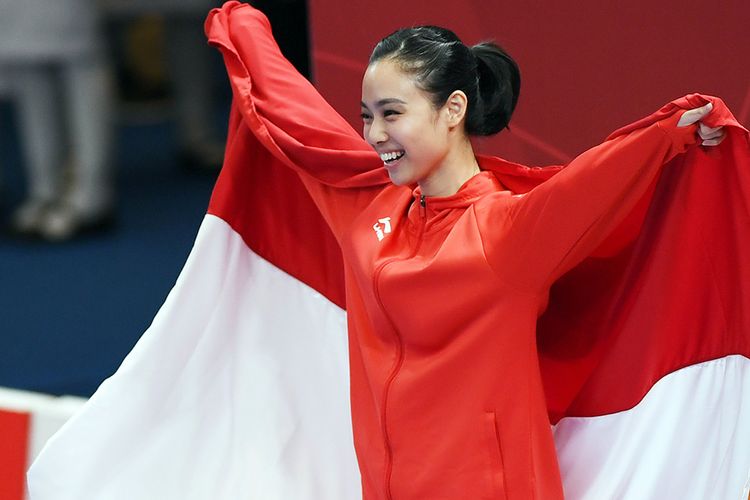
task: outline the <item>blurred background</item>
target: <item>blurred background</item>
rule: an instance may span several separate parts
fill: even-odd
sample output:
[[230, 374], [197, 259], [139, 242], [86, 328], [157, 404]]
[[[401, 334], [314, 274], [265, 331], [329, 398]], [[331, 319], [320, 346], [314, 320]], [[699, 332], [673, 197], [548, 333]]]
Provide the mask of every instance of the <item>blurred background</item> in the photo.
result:
[[[90, 396], [103, 379], [114, 371], [148, 325], [171, 288], [191, 248], [222, 161], [226, 124], [231, 96], [219, 53], [206, 44], [202, 23], [210, 8], [221, 3], [210, 0], [55, 0], [0, 0], [0, 313], [0, 386], [48, 393]], [[303, 74], [309, 74], [306, 5], [300, 0], [255, 2], [271, 19], [284, 51]]]
[[[231, 94], [218, 52], [207, 46], [201, 29], [206, 12], [220, 0], [0, 0], [0, 387], [57, 395], [89, 396], [106, 377], [112, 374], [149, 324], [174, 283], [189, 252], [220, 169]], [[409, 1], [348, 2], [343, 0], [257, 0], [252, 2], [268, 14], [283, 52], [358, 130], [360, 83], [369, 53], [377, 40], [400, 27], [421, 24], [447, 25], [469, 44], [493, 37], [513, 55], [522, 70], [522, 92], [510, 131], [477, 143], [479, 150], [531, 165], [560, 164], [605, 138], [611, 131], [650, 113], [672, 99], [694, 91], [721, 96], [744, 125], [750, 121], [750, 39], [747, 35], [750, 5], [746, 0], [682, 2], [542, 2], [417, 0]], [[0, 391], [0, 498], [16, 498], [6, 491], [20, 491], [26, 463], [44, 441], [28, 429], [45, 427], [36, 410], [32, 426], [27, 405]], [[59, 419], [38, 435], [45, 437], [61, 424]]]

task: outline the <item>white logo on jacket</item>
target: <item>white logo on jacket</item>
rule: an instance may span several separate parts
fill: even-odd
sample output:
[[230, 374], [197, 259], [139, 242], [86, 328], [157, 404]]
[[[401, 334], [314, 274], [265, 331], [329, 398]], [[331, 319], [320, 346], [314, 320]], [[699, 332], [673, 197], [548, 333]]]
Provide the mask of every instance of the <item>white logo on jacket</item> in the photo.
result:
[[385, 234], [391, 233], [391, 217], [386, 217], [377, 220], [379, 221], [373, 225], [373, 230], [374, 230], [379, 241], [383, 240]]

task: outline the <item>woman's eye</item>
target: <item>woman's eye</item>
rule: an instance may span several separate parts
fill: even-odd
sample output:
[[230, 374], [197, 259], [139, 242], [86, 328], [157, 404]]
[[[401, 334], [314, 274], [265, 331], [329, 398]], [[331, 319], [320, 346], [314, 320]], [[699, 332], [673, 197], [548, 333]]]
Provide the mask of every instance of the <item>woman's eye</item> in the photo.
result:
[[398, 112], [393, 110], [387, 110], [383, 112], [384, 117], [385, 117], [402, 114]]
[[363, 121], [367, 121], [372, 119], [372, 118], [369, 114], [365, 113], [361, 113], [361, 115], [360, 116]]

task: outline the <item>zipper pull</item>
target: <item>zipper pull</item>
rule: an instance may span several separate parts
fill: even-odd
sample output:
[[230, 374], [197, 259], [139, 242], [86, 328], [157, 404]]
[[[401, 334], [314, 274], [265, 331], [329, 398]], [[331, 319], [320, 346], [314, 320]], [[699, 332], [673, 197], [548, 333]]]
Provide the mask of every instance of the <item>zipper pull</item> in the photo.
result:
[[423, 220], [426, 219], [426, 204], [425, 195], [421, 193], [419, 202], [420, 204], [420, 215]]
[[423, 194], [421, 194], [420, 197], [420, 204], [422, 208], [426, 207], [425, 195]]

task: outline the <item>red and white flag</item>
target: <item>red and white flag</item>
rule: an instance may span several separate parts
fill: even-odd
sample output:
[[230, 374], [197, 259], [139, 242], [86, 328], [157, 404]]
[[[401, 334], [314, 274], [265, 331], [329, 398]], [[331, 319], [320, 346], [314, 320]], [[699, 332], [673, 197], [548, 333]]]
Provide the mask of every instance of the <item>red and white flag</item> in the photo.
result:
[[[176, 284], [153, 323], [119, 369], [49, 443], [28, 473], [31, 499], [167, 499], [351, 500], [362, 496], [350, 425], [343, 265], [338, 247], [294, 168], [301, 160], [352, 175], [352, 186], [386, 181], [378, 157], [308, 84], [276, 78], [292, 70], [279, 56], [267, 56], [274, 46], [267, 23], [254, 14], [227, 16], [232, 9], [251, 9], [230, 3], [207, 20], [209, 39], [223, 51], [234, 93], [225, 164], [190, 256]], [[622, 135], [680, 110], [715, 104], [706, 124], [726, 127], [727, 137], [718, 148], [694, 148], [668, 163], [651, 193], [597, 251], [556, 283], [538, 329], [540, 362], [566, 495], [570, 499], [747, 499], [750, 485], [750, 264], [750, 147], [748, 135], [718, 98], [690, 95], [613, 134]], [[517, 190], [529, 190], [559, 169], [519, 169]], [[286, 88], [286, 108], [276, 114], [288, 117], [289, 123], [269, 122], [263, 106], [277, 105], [270, 94]]]

